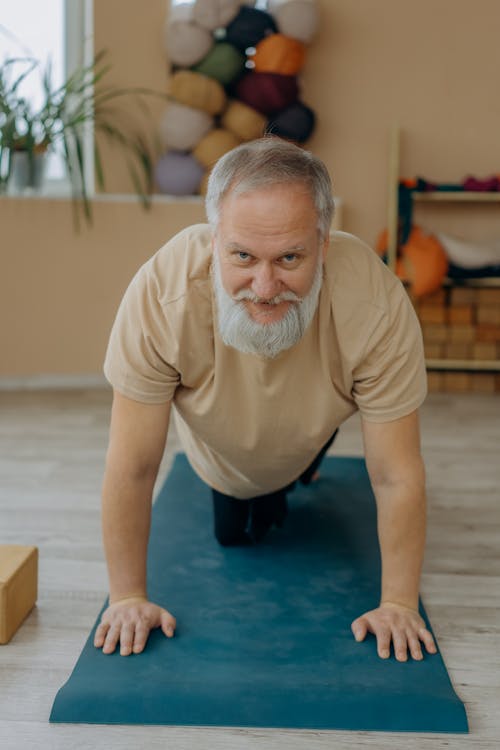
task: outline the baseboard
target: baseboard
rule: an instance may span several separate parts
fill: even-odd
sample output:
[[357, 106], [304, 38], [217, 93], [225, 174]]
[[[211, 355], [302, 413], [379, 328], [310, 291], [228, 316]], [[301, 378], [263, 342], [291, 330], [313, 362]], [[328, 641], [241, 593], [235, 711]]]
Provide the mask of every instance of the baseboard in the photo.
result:
[[111, 387], [103, 375], [99, 374], [40, 374], [38, 375], [7, 377], [9, 376], [0, 376], [0, 391], [34, 390], [94, 389], [109, 388]]

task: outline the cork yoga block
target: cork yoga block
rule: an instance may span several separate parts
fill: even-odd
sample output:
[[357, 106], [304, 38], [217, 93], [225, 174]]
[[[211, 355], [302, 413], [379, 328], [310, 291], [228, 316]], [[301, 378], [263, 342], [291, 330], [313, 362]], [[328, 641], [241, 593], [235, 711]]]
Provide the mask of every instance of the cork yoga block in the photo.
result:
[[430, 342], [424, 341], [424, 350], [426, 358], [431, 359], [438, 359], [443, 358], [446, 344], [440, 343]]
[[473, 344], [473, 358], [477, 360], [495, 360], [496, 358], [500, 358], [500, 347], [497, 347], [496, 342], [477, 342]]
[[37, 596], [38, 562], [38, 551], [36, 547], [16, 545], [0, 545], [0, 644], [5, 644], [10, 640], [36, 602]]
[[423, 323], [422, 326], [423, 336], [425, 342], [434, 343], [445, 343], [448, 339], [448, 328], [445, 324], [441, 324]]
[[418, 308], [418, 314], [419, 318], [422, 323], [433, 323], [442, 324], [446, 322], [446, 307], [441, 306], [422, 304]]
[[445, 344], [444, 349], [445, 354], [444, 355], [447, 359], [458, 360], [466, 360], [471, 358], [472, 345], [468, 343], [452, 343], [454, 342]]
[[470, 391], [473, 380], [472, 374], [463, 372], [443, 372], [444, 380], [444, 390], [451, 393], [464, 393]]
[[472, 305], [463, 305], [461, 306], [454, 306], [450, 307], [446, 310], [447, 316], [447, 322], [451, 324], [470, 324], [474, 322], [474, 309]]
[[490, 306], [500, 306], [500, 288], [482, 288], [477, 290], [477, 301], [479, 305]]
[[477, 293], [479, 290], [473, 288], [461, 287], [456, 287], [450, 290], [450, 301], [452, 306], [473, 305], [477, 303], [478, 295]]
[[431, 371], [427, 373], [427, 378], [428, 390], [431, 394], [431, 392], [439, 392], [443, 391], [444, 387], [444, 372], [435, 371], [437, 372]]
[[476, 332], [475, 327], [471, 325], [457, 324], [449, 328], [448, 337], [448, 341], [455, 343], [470, 343], [474, 342]]
[[474, 373], [474, 377], [472, 379], [472, 391], [480, 393], [495, 393], [496, 389], [496, 377], [494, 374], [486, 373]]
[[500, 305], [493, 307], [481, 307], [481, 306], [477, 308], [477, 322], [481, 324], [485, 323], [493, 325], [500, 326]]

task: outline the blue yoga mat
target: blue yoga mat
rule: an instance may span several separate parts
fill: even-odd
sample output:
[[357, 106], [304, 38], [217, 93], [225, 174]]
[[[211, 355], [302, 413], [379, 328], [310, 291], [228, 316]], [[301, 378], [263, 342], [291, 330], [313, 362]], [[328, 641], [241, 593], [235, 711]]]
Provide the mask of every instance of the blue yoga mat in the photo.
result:
[[[422, 662], [379, 659], [374, 636], [369, 635], [363, 643], [356, 643], [349, 628], [353, 619], [377, 605], [380, 575], [375, 503], [363, 459], [354, 458], [327, 458], [322, 464], [322, 478], [311, 487], [299, 487], [289, 495], [290, 511], [283, 529], [273, 529], [260, 546], [221, 548], [213, 536], [210, 490], [194, 474], [184, 456], [179, 455], [154, 506], [149, 555], [149, 590], [151, 599], [170, 610], [177, 617], [176, 637], [167, 640], [159, 630], [153, 631], [143, 654], [127, 656], [105, 655], [93, 646], [94, 627], [69, 680], [57, 693], [50, 721], [114, 724], [152, 724], [430, 732], [468, 732], [465, 708], [454, 692], [440, 654], [425, 656]], [[423, 606], [420, 611], [430, 628]]]

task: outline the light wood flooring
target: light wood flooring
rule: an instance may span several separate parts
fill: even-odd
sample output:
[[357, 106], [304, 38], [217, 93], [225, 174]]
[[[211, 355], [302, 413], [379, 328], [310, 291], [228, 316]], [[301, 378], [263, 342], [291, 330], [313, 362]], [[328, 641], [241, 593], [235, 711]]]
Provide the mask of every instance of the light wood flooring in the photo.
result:
[[[71, 671], [106, 595], [106, 571], [101, 547], [99, 497], [106, 445], [111, 392], [99, 390], [0, 392], [0, 543], [37, 544], [40, 554], [38, 605], [9, 644], [0, 647], [0, 750], [107, 748], [181, 749], [306, 748], [439, 748], [491, 750], [500, 746], [500, 396], [431, 394], [422, 409], [422, 440], [428, 475], [429, 529], [421, 592], [454, 686], [466, 705], [471, 729], [469, 736], [396, 734], [254, 729], [63, 725], [49, 725], [48, 718], [54, 696]], [[332, 452], [337, 455], [362, 455], [358, 417], [354, 417], [343, 426]], [[162, 482], [179, 443], [171, 433], [157, 485]]]

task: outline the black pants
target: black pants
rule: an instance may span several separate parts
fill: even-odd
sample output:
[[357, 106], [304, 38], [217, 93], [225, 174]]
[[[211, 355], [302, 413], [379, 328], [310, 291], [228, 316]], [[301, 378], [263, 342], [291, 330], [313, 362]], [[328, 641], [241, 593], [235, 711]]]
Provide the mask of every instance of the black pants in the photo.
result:
[[[283, 525], [288, 511], [286, 494], [295, 487], [295, 481], [285, 487], [272, 493], [244, 500], [225, 495], [216, 490], [212, 490], [214, 517], [214, 531], [216, 538], [222, 546], [227, 546], [253, 544], [257, 543], [262, 539], [273, 524], [279, 527]], [[310, 465], [299, 478], [299, 482], [306, 485], [310, 483], [324, 456], [339, 431], [337, 429]]]

